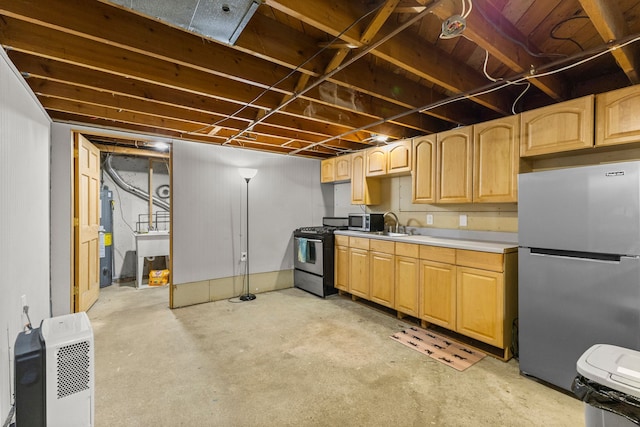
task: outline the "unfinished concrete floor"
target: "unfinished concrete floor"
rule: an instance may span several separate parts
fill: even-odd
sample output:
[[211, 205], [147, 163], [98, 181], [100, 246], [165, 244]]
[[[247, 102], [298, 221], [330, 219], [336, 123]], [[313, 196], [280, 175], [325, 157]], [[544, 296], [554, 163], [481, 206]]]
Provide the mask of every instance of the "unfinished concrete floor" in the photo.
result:
[[96, 357], [96, 426], [424, 426], [584, 426], [583, 407], [581, 402], [519, 375], [517, 361], [507, 363], [487, 357], [462, 373], [389, 339], [389, 335], [411, 325], [340, 295], [323, 300], [296, 288], [261, 294], [252, 302], [234, 303], [222, 301], [173, 310], [168, 309], [168, 287], [138, 290], [128, 287], [113, 285], [102, 290], [100, 299], [88, 313], [94, 329]]

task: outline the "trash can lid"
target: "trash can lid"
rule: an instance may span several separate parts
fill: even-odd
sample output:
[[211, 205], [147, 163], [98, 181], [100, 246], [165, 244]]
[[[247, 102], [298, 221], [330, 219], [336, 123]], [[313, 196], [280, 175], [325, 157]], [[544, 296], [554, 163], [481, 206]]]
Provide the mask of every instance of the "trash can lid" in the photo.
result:
[[583, 376], [602, 385], [621, 392], [640, 398], [640, 352], [622, 347], [604, 344], [596, 344], [583, 353], [577, 363], [577, 371]]

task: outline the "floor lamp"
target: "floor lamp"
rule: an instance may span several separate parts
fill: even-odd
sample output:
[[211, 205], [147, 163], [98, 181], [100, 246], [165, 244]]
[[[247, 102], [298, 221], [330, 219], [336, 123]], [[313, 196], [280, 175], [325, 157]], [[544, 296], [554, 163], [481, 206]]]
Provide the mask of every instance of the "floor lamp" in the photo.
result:
[[246, 301], [253, 300], [257, 297], [255, 295], [250, 293], [249, 278], [249, 258], [250, 260], [249, 251], [249, 182], [257, 173], [257, 169], [239, 168], [239, 173], [242, 178], [246, 181], [247, 186], [246, 197], [247, 201], [246, 206], [246, 249], [247, 253], [245, 273], [246, 291], [238, 298], [242, 301]]

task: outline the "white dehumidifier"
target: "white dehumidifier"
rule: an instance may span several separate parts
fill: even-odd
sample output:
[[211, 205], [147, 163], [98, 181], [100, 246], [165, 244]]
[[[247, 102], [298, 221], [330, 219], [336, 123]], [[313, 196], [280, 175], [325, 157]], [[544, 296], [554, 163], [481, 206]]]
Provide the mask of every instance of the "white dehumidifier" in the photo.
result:
[[94, 426], [94, 354], [93, 333], [87, 314], [82, 312], [43, 320], [39, 328], [20, 333], [16, 339], [15, 350], [15, 381], [16, 427], [46, 426], [51, 427]]

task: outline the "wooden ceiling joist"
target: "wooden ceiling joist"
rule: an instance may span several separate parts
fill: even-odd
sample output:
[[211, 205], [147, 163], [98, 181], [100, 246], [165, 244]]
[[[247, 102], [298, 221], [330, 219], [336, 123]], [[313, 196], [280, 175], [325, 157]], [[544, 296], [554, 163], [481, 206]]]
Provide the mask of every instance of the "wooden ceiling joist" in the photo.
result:
[[[622, 39], [629, 34], [622, 12], [617, 5], [609, 1], [599, 0], [579, 0], [580, 3], [603, 40], [605, 42]], [[621, 68], [627, 76], [632, 84], [636, 84], [640, 82], [638, 73], [639, 59], [639, 51], [638, 47], [633, 45], [614, 50], [612, 54]]]
[[[282, 24], [268, 19], [261, 15], [255, 14], [236, 43], [235, 47], [242, 50], [293, 68], [297, 67], [313, 55], [318, 46], [317, 42], [308, 36]], [[429, 88], [399, 74], [391, 72], [382, 68], [372, 68], [360, 60], [331, 77], [328, 81], [351, 88], [359, 92], [365, 93], [411, 109], [424, 105], [424, 100], [437, 100], [446, 98]], [[429, 115], [458, 124], [465, 123], [464, 115], [460, 114], [458, 110], [449, 106], [430, 111]], [[316, 77], [325, 69], [329, 59], [327, 55], [320, 55], [310, 63], [302, 67], [301, 71]], [[292, 53], [300, 53], [293, 57], [286, 55]], [[283, 43], [289, 47], [284, 49]]]
[[[441, 51], [419, 40], [406, 32], [403, 32], [371, 52], [375, 56], [395, 65], [455, 93], [463, 93], [471, 91], [485, 85], [486, 79], [479, 73], [466, 65], [455, 62]], [[336, 4], [337, 0], [329, 0], [318, 3], [314, 2], [302, 2], [295, 0], [266, 0], [266, 4], [330, 34], [336, 36], [349, 43], [360, 45], [359, 38], [364, 25], [353, 25], [348, 31], [342, 32], [367, 11], [361, 9], [356, 16], [347, 9]], [[472, 98], [475, 102], [504, 114], [508, 114], [510, 110], [509, 102], [501, 95], [494, 93]], [[380, 34], [390, 33], [394, 27], [388, 23]]]
[[[471, 13], [466, 19], [466, 27], [464, 35], [512, 70], [517, 74], [532, 70], [544, 64], [542, 58], [533, 56], [522, 47], [522, 45], [530, 44], [517, 28], [506, 19], [501, 19], [497, 22], [492, 22], [486, 19], [485, 16], [501, 17], [500, 13], [494, 9], [489, 1], [479, 5], [477, 1]], [[540, 79], [532, 78], [528, 80], [549, 96], [556, 100], [567, 99], [569, 85], [556, 76], [548, 76]], [[433, 11], [440, 19], [444, 20], [460, 12], [460, 2], [455, 0], [441, 0]], [[509, 37], [502, 35], [507, 33]], [[520, 41], [521, 45], [515, 42]], [[536, 49], [534, 46], [529, 49]]]
[[[510, 115], [516, 98], [518, 110], [534, 108], [584, 94], [614, 89], [638, 82], [638, 46], [632, 44], [574, 68], [560, 69], [552, 75], [539, 78], [539, 72], [562, 62], [558, 57], [583, 58], [581, 51], [597, 52], [612, 40], [631, 40], [632, 34], [640, 34], [639, 7], [633, 0], [573, 0], [553, 3], [546, 0], [321, 0], [310, 2], [294, 0], [262, 0], [234, 45], [224, 44], [105, 0], [0, 0], [0, 44], [54, 120], [178, 139], [321, 158], [370, 146], [372, 134], [385, 134], [392, 140], [414, 137]], [[443, 21], [456, 13], [466, 17], [464, 36], [448, 40], [439, 38]], [[477, 96], [476, 92], [494, 86], [493, 79], [508, 79], [527, 73], [532, 85], [527, 91], [509, 85]], [[487, 51], [487, 73], [483, 71]]]
[[[188, 67], [207, 73], [214, 69], [216, 76], [234, 80], [264, 89], [280, 81], [272, 90], [281, 91], [289, 97], [295, 88], [291, 87], [295, 74], [289, 79], [284, 78], [290, 73], [286, 68], [272, 64], [262, 59], [204, 40], [192, 49], [180, 49], [181, 45], [193, 45], [196, 36], [128, 12], [100, 2], [96, 8], [89, 9], [80, 7], [77, 0], [66, 1], [54, 0], [50, 3], [39, 3], [27, 6], [24, 1], [10, 2], [0, 0], [0, 13], [55, 30], [64, 29], [66, 33], [111, 46], [132, 51], [128, 58], [128, 63], [139, 64], [134, 54], [149, 56], [162, 62], [148, 64], [150, 68], [163, 69], [162, 63], [168, 61], [179, 66]], [[408, 126], [424, 132], [436, 132], [442, 128], [442, 124], [435, 121], [421, 120], [420, 125], [426, 128], [416, 128], [416, 121]], [[192, 80], [198, 76], [189, 74], [188, 68], [182, 68], [174, 73], [183, 80]], [[393, 110], [392, 106], [381, 105], [382, 110], [365, 112], [381, 119], [380, 111]], [[219, 89], [231, 88], [228, 83], [216, 83], [212, 80], [211, 85]], [[218, 92], [220, 97], [227, 100], [233, 99], [233, 93]], [[170, 39], [172, 43], [157, 43], [154, 38]], [[68, 39], [55, 41], [59, 46], [68, 45]], [[320, 98], [308, 98], [313, 102], [323, 102]], [[127, 56], [116, 51], [115, 58]], [[257, 91], [251, 99], [243, 98], [242, 102], [249, 101], [257, 96]], [[54, 7], [55, 13], [47, 12]], [[113, 28], [113, 22], [117, 22], [117, 27]], [[273, 104], [272, 99], [266, 104]], [[396, 123], [402, 124], [401, 120]]]

